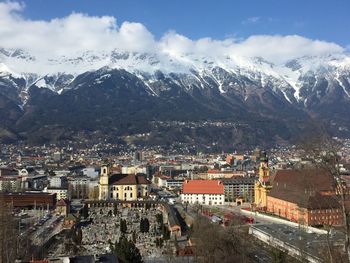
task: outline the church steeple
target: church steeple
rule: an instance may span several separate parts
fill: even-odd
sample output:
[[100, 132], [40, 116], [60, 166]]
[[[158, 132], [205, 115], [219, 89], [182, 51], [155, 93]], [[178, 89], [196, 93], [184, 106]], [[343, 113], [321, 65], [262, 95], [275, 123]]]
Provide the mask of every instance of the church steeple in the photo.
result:
[[268, 160], [266, 152], [261, 152], [260, 156], [259, 175], [259, 179], [256, 181], [254, 189], [255, 195], [255, 203], [254, 205], [258, 208], [266, 208], [267, 204], [267, 195], [271, 188], [271, 185], [269, 181], [270, 178], [265, 177], [269, 177], [269, 173]]
[[108, 188], [109, 176], [110, 173], [108, 165], [103, 165], [101, 168], [101, 170], [99, 180], [99, 198], [100, 200], [104, 200], [108, 199], [108, 195], [109, 195], [108, 191], [109, 187]]
[[262, 152], [260, 158], [259, 173], [259, 177], [260, 181], [263, 177], [269, 176], [269, 173], [268, 160], [266, 152]]

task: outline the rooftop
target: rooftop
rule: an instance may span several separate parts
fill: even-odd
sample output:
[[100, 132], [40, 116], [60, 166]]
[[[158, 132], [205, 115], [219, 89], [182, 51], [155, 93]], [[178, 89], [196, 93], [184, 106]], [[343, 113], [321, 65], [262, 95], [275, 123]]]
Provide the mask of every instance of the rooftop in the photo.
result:
[[224, 186], [222, 182], [218, 180], [191, 180], [189, 181], [184, 181], [183, 186], [183, 193], [186, 194], [224, 194]]

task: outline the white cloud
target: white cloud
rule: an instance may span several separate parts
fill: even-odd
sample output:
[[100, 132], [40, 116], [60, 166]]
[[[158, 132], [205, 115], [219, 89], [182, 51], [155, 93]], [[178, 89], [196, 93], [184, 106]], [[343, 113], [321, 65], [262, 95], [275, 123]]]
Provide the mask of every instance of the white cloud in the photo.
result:
[[257, 36], [252, 36], [241, 42], [234, 44], [231, 48], [231, 52], [243, 56], [260, 56], [270, 61], [277, 62], [284, 62], [287, 60], [305, 56], [317, 56], [343, 52], [344, 50], [342, 47], [334, 43], [317, 40], [313, 40], [296, 35], [281, 36], [277, 35], [272, 36], [268, 35], [259, 35]]
[[255, 17], [250, 17], [242, 21], [242, 24], [253, 24], [258, 23], [261, 19], [261, 17], [257, 16], [253, 16]]
[[[25, 5], [14, 2], [0, 3], [0, 46], [6, 48], [21, 48], [37, 56], [49, 57], [75, 54], [77, 52], [92, 50], [110, 50], [115, 49], [123, 51], [150, 52], [169, 54], [175, 56], [191, 53], [192, 54], [216, 56], [234, 56], [251, 57], [258, 56], [270, 61], [279, 63], [291, 59], [308, 55], [322, 55], [326, 54], [344, 52], [344, 48], [334, 43], [310, 39], [295, 35], [282, 36], [278, 35], [255, 35], [243, 40], [239, 40], [232, 38], [221, 40], [206, 38], [192, 40], [173, 31], [168, 32], [159, 40], [155, 40], [153, 35], [146, 27], [139, 23], [125, 22], [118, 26], [115, 18], [111, 16], [97, 17], [79, 13], [73, 13], [66, 17], [53, 19], [49, 21], [31, 20], [20, 15]], [[258, 22], [260, 17], [252, 17], [251, 22]]]
[[114, 17], [108, 16], [96, 17], [78, 13], [73, 13], [66, 17], [53, 19], [49, 21], [35, 21], [22, 18], [19, 13], [25, 6], [12, 2], [9, 3], [0, 3], [0, 37], [1, 41], [0, 45], [5, 48], [21, 48], [29, 51], [35, 54], [60, 55], [69, 55], [78, 51], [101, 49], [107, 50], [114, 49], [134, 51], [151, 51], [156, 45], [153, 36], [142, 24], [126, 22], [122, 23], [118, 28]]

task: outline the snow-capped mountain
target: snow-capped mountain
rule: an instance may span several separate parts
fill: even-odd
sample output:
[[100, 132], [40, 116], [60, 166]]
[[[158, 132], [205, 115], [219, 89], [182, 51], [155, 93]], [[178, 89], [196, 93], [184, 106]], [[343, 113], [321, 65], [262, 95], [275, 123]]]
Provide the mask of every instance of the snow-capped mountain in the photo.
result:
[[[0, 49], [0, 91], [1, 99], [12, 105], [11, 110], [16, 117], [6, 123], [6, 127], [18, 132], [27, 132], [31, 123], [44, 115], [57, 116], [57, 122], [49, 118], [43, 121], [43, 125], [65, 125], [72, 116], [66, 110], [73, 111], [83, 119], [90, 118], [92, 113], [96, 117], [103, 119], [99, 114], [111, 115], [113, 125], [120, 131], [124, 121], [121, 117], [128, 119], [132, 113], [136, 121], [140, 119], [145, 120], [208, 119], [222, 119], [255, 121], [259, 119], [271, 121], [281, 129], [288, 130], [287, 134], [274, 131], [273, 135], [288, 140], [295, 129], [299, 130], [302, 125], [312, 117], [324, 122], [334, 130], [347, 131], [350, 119], [347, 115], [350, 109], [350, 57], [343, 53], [312, 57], [303, 57], [278, 64], [267, 61], [261, 57], [217, 56], [202, 56], [198, 54], [183, 54], [119, 52], [115, 50], [95, 52], [88, 51], [69, 57], [36, 57], [22, 50], [10, 50]], [[8, 107], [2, 107], [4, 117]], [[88, 124], [96, 127], [96, 122]], [[140, 110], [143, 114], [137, 113], [136, 109]], [[263, 130], [268, 128], [259, 127]]]
[[[304, 57], [292, 60], [278, 66], [259, 57], [248, 58], [230, 56], [218, 58], [201, 56], [193, 54], [185, 54], [177, 56], [143, 53], [121, 52], [114, 51], [108, 52], [83, 52], [74, 57], [44, 58], [39, 59], [21, 50], [10, 50], [0, 49], [0, 77], [10, 79], [14, 78], [25, 80], [25, 85], [21, 87], [21, 91], [27, 92], [30, 87], [34, 85], [38, 87], [47, 88], [55, 92], [60, 93], [70, 88], [71, 81], [82, 73], [94, 71], [104, 68], [106, 72], [113, 69], [123, 69], [139, 77], [147, 83], [151, 90], [152, 82], [156, 81], [160, 73], [177, 81], [183, 81], [183, 83], [178, 83], [189, 89], [193, 86], [203, 87], [211, 86], [214, 82], [222, 94], [231, 89], [241, 88], [240, 81], [245, 78], [262, 87], [269, 87], [275, 92], [282, 92], [287, 100], [292, 103], [294, 100], [303, 102], [308, 98], [303, 90], [311, 88], [304, 85], [317, 84], [317, 78], [336, 81], [343, 90], [346, 96], [350, 96], [349, 84], [350, 57], [343, 54], [336, 54], [320, 57]], [[172, 77], [173, 76], [180, 76], [180, 80]], [[315, 83], [309, 83], [313, 77]], [[210, 79], [208, 84], [207, 79]]]

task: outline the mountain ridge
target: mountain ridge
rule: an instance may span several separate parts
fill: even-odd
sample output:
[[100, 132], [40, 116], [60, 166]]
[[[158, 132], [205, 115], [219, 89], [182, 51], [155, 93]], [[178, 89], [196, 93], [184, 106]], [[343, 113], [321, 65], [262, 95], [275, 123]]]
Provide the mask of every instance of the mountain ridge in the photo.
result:
[[[10, 112], [17, 118], [6, 121], [6, 128], [16, 131], [19, 137], [26, 138], [46, 125], [52, 127], [59, 125], [73, 131], [89, 128], [83, 122], [89, 123], [91, 131], [103, 129], [99, 123], [110, 120], [112, 124], [106, 125], [112, 130], [117, 130], [116, 134], [121, 137], [127, 133], [137, 133], [140, 129], [136, 127], [138, 121], [142, 121], [141, 133], [152, 130], [148, 122], [159, 120], [165, 121], [184, 120], [234, 120], [248, 122], [254, 138], [259, 134], [254, 128], [263, 130], [264, 138], [271, 131], [266, 127], [256, 128], [254, 122], [271, 122], [279, 128], [273, 129], [271, 143], [276, 143], [276, 138], [289, 141], [301, 134], [311, 119], [325, 126], [335, 134], [347, 135], [349, 119], [347, 113], [350, 109], [350, 58], [344, 54], [336, 54], [319, 57], [304, 57], [288, 61], [282, 65], [277, 65], [262, 58], [247, 58], [237, 57], [215, 58], [201, 57], [190, 54], [174, 57], [167, 55], [158, 57], [154, 54], [130, 52], [119, 52], [113, 51], [100, 56], [90, 52], [76, 58], [50, 59], [46, 74], [37, 69], [45, 66], [36, 58], [23, 51], [0, 49], [0, 94], [10, 102], [18, 105], [19, 112], [13, 113], [13, 107], [4, 106], [0, 111], [4, 117]], [[82, 119], [81, 127], [75, 129], [69, 118], [76, 115], [73, 120]], [[132, 129], [122, 127], [129, 119], [133, 119]], [[57, 123], [51, 120], [46, 115], [55, 116]], [[262, 139], [252, 139], [253, 145]], [[65, 72], [56, 69], [66, 68]], [[91, 123], [90, 118], [97, 118]]]

